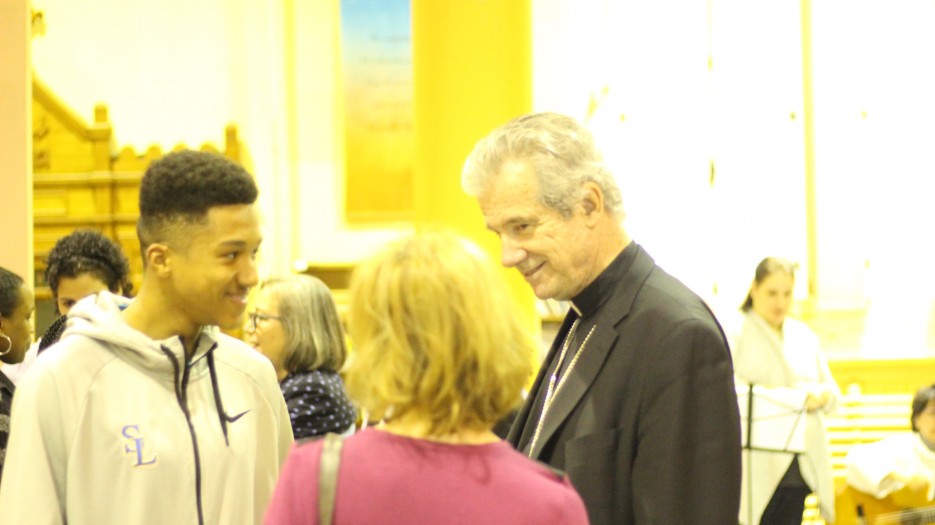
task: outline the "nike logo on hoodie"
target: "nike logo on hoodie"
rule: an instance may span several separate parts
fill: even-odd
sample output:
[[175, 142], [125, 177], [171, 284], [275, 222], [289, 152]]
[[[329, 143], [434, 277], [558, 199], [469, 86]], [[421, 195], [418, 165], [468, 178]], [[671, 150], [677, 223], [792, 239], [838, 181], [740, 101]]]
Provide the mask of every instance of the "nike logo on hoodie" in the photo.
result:
[[238, 414], [233, 416], [229, 416], [225, 415], [226, 420], [231, 423], [235, 422], [250, 411], [252, 409], [248, 409]]

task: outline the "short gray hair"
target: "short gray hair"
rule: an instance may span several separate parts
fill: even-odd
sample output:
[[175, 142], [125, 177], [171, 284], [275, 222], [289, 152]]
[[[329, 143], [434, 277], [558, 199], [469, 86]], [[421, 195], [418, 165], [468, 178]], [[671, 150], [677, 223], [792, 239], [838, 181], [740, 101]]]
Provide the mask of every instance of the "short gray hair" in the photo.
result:
[[279, 317], [284, 330], [286, 342], [284, 352], [283, 366], [288, 373], [300, 373], [320, 369], [336, 372], [340, 370], [345, 361], [347, 353], [342, 327], [335, 302], [329, 289], [320, 279], [307, 275], [295, 275], [284, 278], [272, 278], [264, 282], [261, 288], [270, 291], [278, 300]]
[[492, 132], [477, 143], [465, 162], [462, 172], [462, 188], [469, 195], [476, 196], [492, 184], [504, 165], [512, 161], [527, 161], [532, 164], [539, 181], [539, 199], [545, 205], [558, 211], [565, 217], [569, 217], [582, 196], [582, 184], [592, 181], [600, 187], [604, 195], [605, 207], [611, 215], [622, 218], [624, 214], [620, 189], [595, 144], [592, 134], [572, 117], [554, 113], [536, 113], [515, 118]]

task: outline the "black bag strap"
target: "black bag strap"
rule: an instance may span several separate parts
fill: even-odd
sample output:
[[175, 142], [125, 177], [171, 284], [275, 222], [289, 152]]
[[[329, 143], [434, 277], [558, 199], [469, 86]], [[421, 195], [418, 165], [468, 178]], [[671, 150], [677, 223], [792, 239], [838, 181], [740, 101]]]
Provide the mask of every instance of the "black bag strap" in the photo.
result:
[[323, 439], [323, 445], [320, 460], [319, 485], [318, 497], [319, 519], [319, 525], [332, 525], [336, 494], [337, 477], [343, 440], [339, 434], [329, 433]]

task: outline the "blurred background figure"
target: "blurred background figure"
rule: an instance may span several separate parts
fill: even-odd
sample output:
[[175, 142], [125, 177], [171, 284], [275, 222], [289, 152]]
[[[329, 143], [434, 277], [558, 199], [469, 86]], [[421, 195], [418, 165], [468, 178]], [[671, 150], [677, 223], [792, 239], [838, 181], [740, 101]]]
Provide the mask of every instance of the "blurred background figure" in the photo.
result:
[[350, 434], [354, 432], [357, 412], [346, 395], [343, 382], [338, 373], [345, 361], [347, 353], [343, 332], [335, 303], [328, 287], [317, 278], [305, 275], [298, 275], [287, 278], [268, 280], [262, 284], [256, 302], [256, 308], [250, 316], [252, 326], [245, 330], [245, 339], [268, 358], [274, 365], [289, 412], [295, 439], [320, 437], [327, 433]]
[[[356, 269], [352, 278], [349, 328], [354, 349], [346, 375], [350, 396], [380, 424], [364, 429], [345, 441], [337, 481], [334, 523], [429, 524], [586, 524], [588, 519], [582, 502], [566, 478], [519, 454], [492, 432], [490, 428], [516, 405], [531, 371], [530, 358], [536, 344], [515, 316], [508, 290], [490, 261], [476, 247], [451, 234], [435, 233], [411, 237], [392, 243]], [[319, 461], [323, 443], [319, 441], [292, 448], [264, 522], [269, 525], [318, 523], [315, 502], [319, 489]]]
[[[34, 294], [19, 276], [0, 266], [0, 361], [6, 364], [20, 363], [32, 341], [33, 330], [31, 320], [34, 310]], [[15, 387], [13, 382], [0, 370], [0, 474], [2, 474], [10, 428], [10, 414]]]
[[833, 476], [824, 414], [832, 410], [841, 394], [831, 374], [817, 336], [808, 326], [788, 316], [793, 297], [794, 265], [780, 258], [767, 257], [758, 264], [750, 290], [741, 308], [742, 318], [735, 323], [730, 337], [737, 387], [744, 390], [749, 385], [781, 391], [798, 390], [805, 401], [805, 450], [803, 454], [761, 451], [744, 452], [744, 461], [740, 521], [746, 525], [797, 525], [801, 523], [805, 497], [812, 492], [818, 493], [822, 516], [829, 522], [834, 522], [834, 495]]
[[98, 231], [79, 229], [60, 239], [49, 253], [45, 275], [55, 301], [59, 315], [65, 315], [81, 298], [104, 290], [130, 297], [133, 287], [129, 280], [129, 264], [119, 245]]
[[[910, 508], [931, 507], [926, 515], [929, 519], [924, 521], [919, 519], [919, 523], [935, 521], [935, 488], [935, 384], [921, 388], [914, 396], [911, 415], [912, 432], [901, 435], [895, 435], [874, 443], [857, 445], [850, 450], [846, 459], [848, 486], [876, 500], [882, 500], [880, 505], [874, 505], [883, 511], [892, 512]], [[868, 513], [872, 504], [865, 498], [855, 498], [865, 502], [865, 509]], [[917, 523], [907, 517], [899, 523]]]
[[45, 276], [53, 297], [59, 317], [50, 325], [38, 343], [30, 347], [21, 363], [13, 366], [4, 365], [2, 371], [16, 384], [38, 355], [61, 338], [67, 323], [67, 314], [77, 302], [87, 296], [106, 290], [116, 294], [129, 296], [134, 288], [129, 280], [129, 264], [119, 245], [98, 231], [79, 229], [59, 239], [48, 255]]

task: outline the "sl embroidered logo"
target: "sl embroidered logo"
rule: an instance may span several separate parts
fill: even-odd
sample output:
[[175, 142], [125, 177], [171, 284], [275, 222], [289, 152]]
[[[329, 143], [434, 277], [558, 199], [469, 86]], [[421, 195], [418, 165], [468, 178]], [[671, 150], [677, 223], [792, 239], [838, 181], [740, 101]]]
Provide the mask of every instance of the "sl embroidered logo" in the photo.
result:
[[155, 464], [157, 460], [155, 453], [151, 457], [147, 457], [145, 438], [141, 433], [138, 425], [125, 425], [122, 430], [122, 434], [126, 441], [124, 445], [125, 454], [132, 456], [135, 460], [133, 467], [140, 467]]

